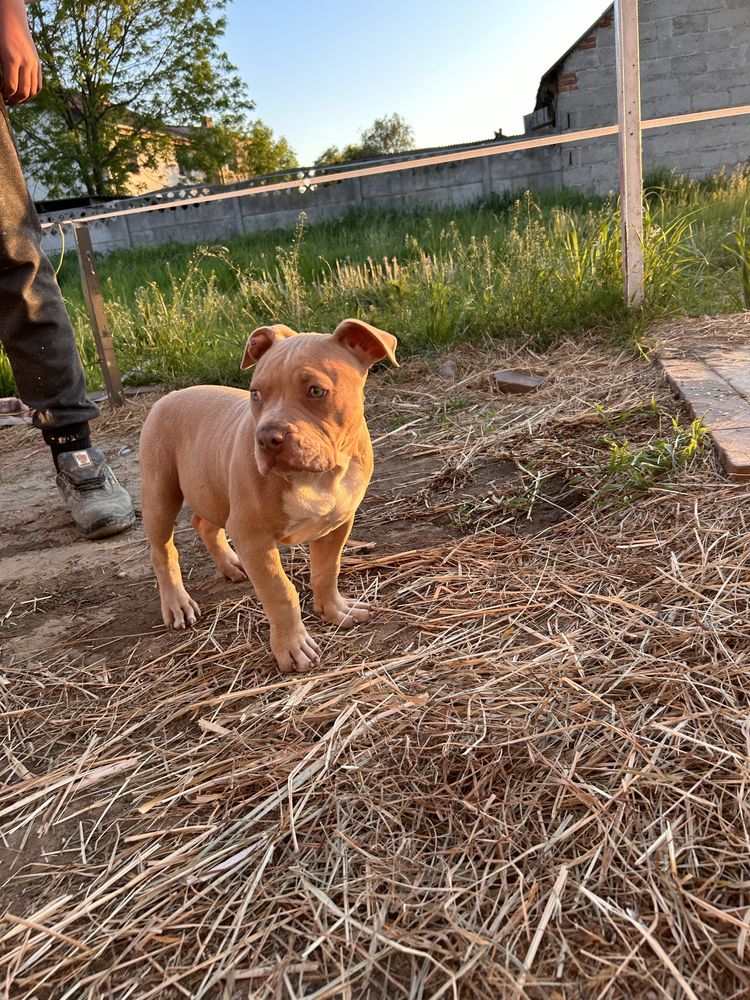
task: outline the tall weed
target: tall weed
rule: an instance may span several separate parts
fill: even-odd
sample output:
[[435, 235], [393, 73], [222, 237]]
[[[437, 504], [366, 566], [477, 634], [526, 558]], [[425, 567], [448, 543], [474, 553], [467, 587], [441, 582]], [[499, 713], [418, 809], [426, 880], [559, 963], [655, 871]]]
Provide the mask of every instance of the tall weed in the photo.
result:
[[[294, 232], [255, 233], [232, 241], [225, 247], [188, 247], [173, 245], [114, 254], [99, 261], [111, 327], [126, 381], [178, 384], [201, 381], [241, 382], [238, 364], [246, 334], [255, 326], [278, 321], [300, 329], [331, 330], [343, 316], [360, 316], [399, 335], [403, 352], [445, 347], [459, 340], [514, 336], [538, 345], [592, 328], [627, 332], [635, 321], [622, 302], [619, 210], [616, 201], [565, 190], [518, 196], [502, 195], [460, 210], [430, 208], [395, 211], [365, 211], [310, 227], [302, 216]], [[662, 171], [647, 178], [644, 235], [646, 299], [642, 317], [750, 309], [750, 168], [699, 182]], [[69, 307], [91, 386], [100, 384], [99, 371], [85, 313], [75, 261], [68, 256], [60, 270], [60, 284]], [[0, 395], [14, 391], [7, 359], [0, 354]]]

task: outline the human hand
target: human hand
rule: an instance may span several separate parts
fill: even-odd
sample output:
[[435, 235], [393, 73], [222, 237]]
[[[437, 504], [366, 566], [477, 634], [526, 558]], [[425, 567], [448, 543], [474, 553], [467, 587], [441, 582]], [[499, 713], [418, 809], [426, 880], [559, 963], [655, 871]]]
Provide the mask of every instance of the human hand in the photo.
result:
[[40, 60], [29, 29], [24, 0], [0, 0], [0, 68], [2, 75], [2, 84], [0, 91], [7, 105], [16, 105], [36, 96], [42, 88], [42, 73]]

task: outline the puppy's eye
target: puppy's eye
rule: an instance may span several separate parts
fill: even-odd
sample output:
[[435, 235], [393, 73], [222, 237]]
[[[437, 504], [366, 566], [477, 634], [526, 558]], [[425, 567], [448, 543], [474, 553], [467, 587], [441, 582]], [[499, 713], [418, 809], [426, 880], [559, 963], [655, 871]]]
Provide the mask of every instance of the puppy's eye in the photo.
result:
[[260, 390], [250, 388], [250, 395], [252, 402], [260, 402], [261, 397]]
[[316, 385], [311, 385], [308, 391], [308, 397], [315, 399], [320, 399], [324, 397], [328, 394], [327, 390], [321, 387]]

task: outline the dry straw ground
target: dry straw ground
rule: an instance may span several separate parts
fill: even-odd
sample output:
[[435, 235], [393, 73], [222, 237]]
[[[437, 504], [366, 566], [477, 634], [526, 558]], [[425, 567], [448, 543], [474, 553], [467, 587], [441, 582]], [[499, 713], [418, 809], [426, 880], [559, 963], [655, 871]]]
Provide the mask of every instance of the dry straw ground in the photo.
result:
[[[725, 483], [706, 448], [689, 466], [644, 488], [625, 468], [610, 472], [608, 439], [629, 440], [633, 450], [674, 430], [659, 411], [677, 412], [654, 366], [592, 343], [559, 345], [546, 355], [458, 352], [455, 386], [422, 360], [371, 379], [369, 397], [379, 468], [344, 564], [346, 590], [370, 594], [380, 611], [371, 626], [345, 634], [316, 625], [325, 647], [325, 667], [315, 675], [281, 678], [272, 667], [264, 624], [246, 587], [211, 583], [209, 565], [194, 544], [184, 557], [206, 612], [198, 627], [180, 636], [162, 632], [141, 530], [96, 550], [102, 574], [60, 518], [52, 531], [40, 508], [4, 506], [0, 763], [0, 995], [8, 1000], [151, 997], [658, 998], [746, 997], [750, 988], [750, 906], [748, 644], [748, 487]], [[3, 431], [7, 497], [43, 462], [30, 431]], [[548, 376], [534, 396], [507, 398], [493, 391], [491, 371], [515, 363]], [[130, 403], [127, 413], [102, 419], [100, 437], [113, 455], [134, 444], [146, 404]], [[300, 585], [307, 575], [304, 553], [294, 549], [286, 560]]]

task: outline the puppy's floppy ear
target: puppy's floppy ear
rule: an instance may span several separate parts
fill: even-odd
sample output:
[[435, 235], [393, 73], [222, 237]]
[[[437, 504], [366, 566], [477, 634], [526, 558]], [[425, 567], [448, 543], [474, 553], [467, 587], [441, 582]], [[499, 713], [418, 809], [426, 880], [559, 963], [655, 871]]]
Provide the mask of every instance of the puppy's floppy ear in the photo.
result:
[[282, 324], [257, 328], [250, 336], [246, 344], [240, 368], [246, 370], [256, 363], [268, 350], [274, 342], [293, 336], [298, 336], [297, 332]]
[[367, 368], [386, 357], [395, 367], [399, 366], [395, 356], [397, 341], [393, 335], [378, 329], [361, 320], [352, 318], [343, 320], [336, 328], [332, 336], [343, 346], [352, 352], [360, 363]]

